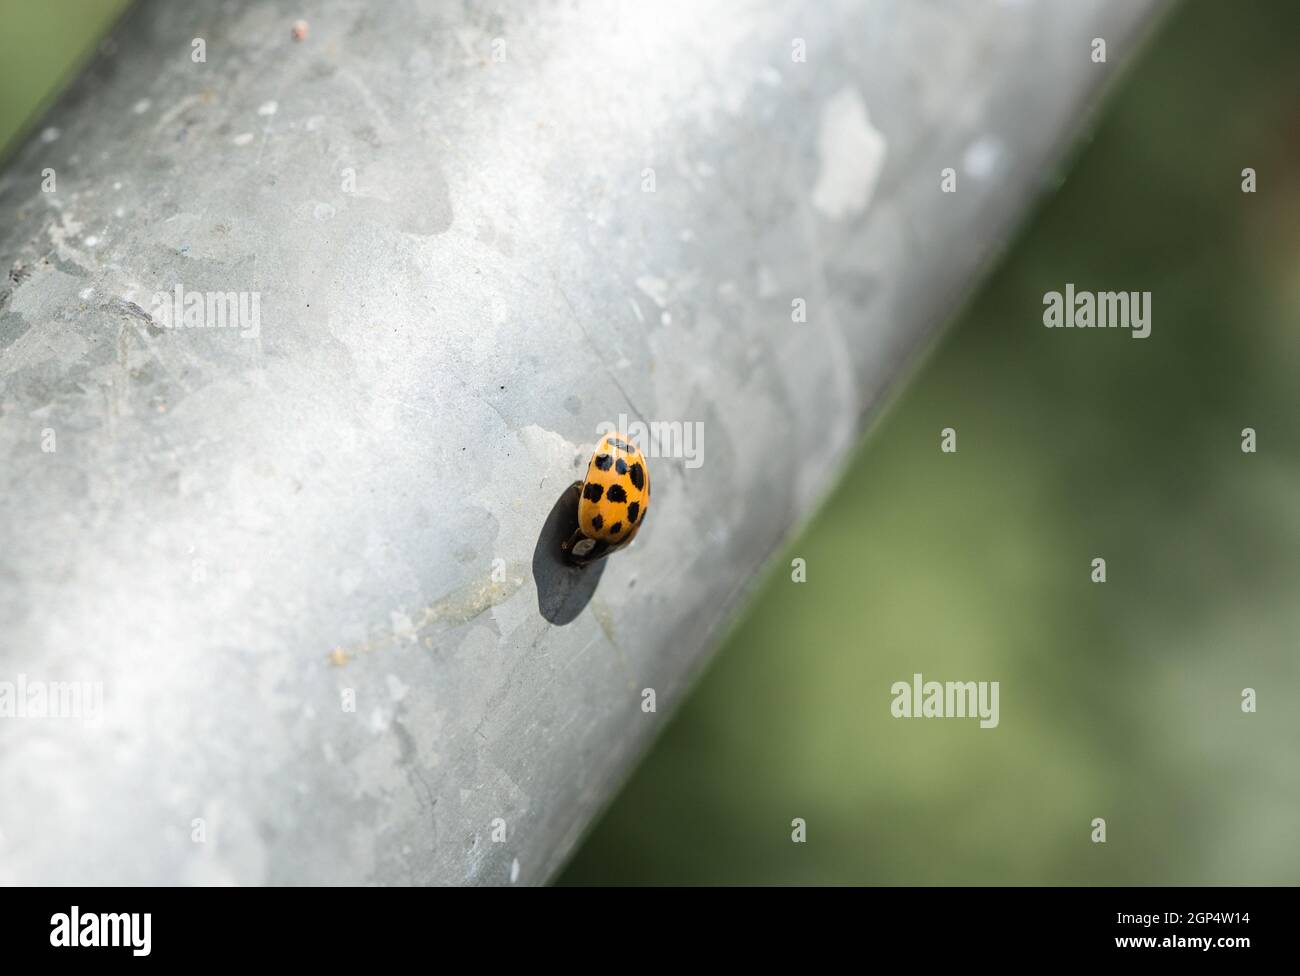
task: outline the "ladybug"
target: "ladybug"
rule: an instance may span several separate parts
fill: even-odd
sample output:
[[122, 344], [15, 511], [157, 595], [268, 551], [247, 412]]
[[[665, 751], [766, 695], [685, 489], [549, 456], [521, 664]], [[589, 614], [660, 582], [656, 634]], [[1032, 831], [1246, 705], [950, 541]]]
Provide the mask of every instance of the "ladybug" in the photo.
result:
[[639, 531], [649, 505], [650, 487], [648, 468], [643, 454], [635, 444], [614, 434], [607, 434], [598, 443], [587, 468], [578, 501], [578, 528], [562, 546], [572, 561], [580, 565], [595, 561], [629, 544]]

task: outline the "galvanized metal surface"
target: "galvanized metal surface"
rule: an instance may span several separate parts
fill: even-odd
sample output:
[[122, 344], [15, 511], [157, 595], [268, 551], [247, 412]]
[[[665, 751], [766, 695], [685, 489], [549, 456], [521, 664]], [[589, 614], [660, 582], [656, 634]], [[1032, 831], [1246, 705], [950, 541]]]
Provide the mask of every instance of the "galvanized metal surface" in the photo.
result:
[[[863, 2], [742, 4], [167, 3], [144, 2], [0, 178], [0, 533], [0, 684], [29, 716], [0, 719], [0, 882], [536, 883], [548, 880], [668, 715], [763, 563], [824, 491], [883, 394], [1013, 226], [1087, 102], [1129, 53], [1153, 4], [1118, 0], [981, 3]], [[556, 565], [542, 527], [604, 421], [701, 423], [698, 459], [653, 457], [654, 503], [637, 543], [588, 577]], [[257, 295], [257, 328], [168, 328], [150, 298], [176, 289]], [[102, 688], [102, 713], [37, 719], [34, 689], [85, 681]], [[1091, 38], [1107, 39], [1108, 64], [1090, 60]], [[954, 167], [959, 192], [940, 193], [943, 168]], [[656, 690], [657, 712], [642, 711], [643, 689]]]

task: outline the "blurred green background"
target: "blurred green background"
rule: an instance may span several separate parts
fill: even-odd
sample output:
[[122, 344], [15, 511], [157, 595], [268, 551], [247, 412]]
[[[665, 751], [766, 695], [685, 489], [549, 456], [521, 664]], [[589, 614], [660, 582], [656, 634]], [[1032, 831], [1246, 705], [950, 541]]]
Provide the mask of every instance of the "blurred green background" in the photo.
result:
[[[1191, 0], [1175, 9], [1113, 93], [1098, 121], [1007, 255], [866, 440], [827, 505], [782, 554], [696, 688], [569, 865], [561, 883], [1167, 883], [1300, 881], [1300, 599], [1300, 57], [1300, 2]], [[125, 4], [120, 0], [0, 1], [0, 146], [31, 121]], [[1042, 295], [1072, 280], [1081, 288], [1152, 291], [1153, 336], [1136, 342], [1125, 331], [1055, 332], [1041, 327]], [[917, 672], [936, 680], [999, 680], [1001, 724], [892, 719], [890, 685]], [[939, 452], [940, 429], [958, 430], [958, 454]], [[1240, 430], [1257, 428], [1259, 453], [1242, 454]], [[1242, 688], [1258, 690], [1258, 714], [1241, 713]], [[1259, 193], [1242, 194], [1240, 171], [1257, 169]], [[1107, 559], [1108, 583], [1089, 581], [1093, 557]], [[1092, 818], [1106, 818], [1107, 844], [1090, 842]], [[807, 821], [807, 844], [790, 842], [792, 818]], [[790, 582], [793, 557], [807, 560], [808, 582]]]
[[128, 5], [126, 0], [0, 0], [0, 158], [4, 158], [22, 132], [30, 128], [63, 83], [72, 77], [92, 52], [96, 43]]
[[[683, 707], [572, 860], [563, 883], [1161, 883], [1300, 882], [1300, 320], [1300, 3], [1193, 1], [1176, 8], [1125, 75], [1067, 167], [1062, 187], [1044, 200], [1007, 255], [865, 442], [829, 503], [788, 547]], [[1136, 341], [1123, 330], [1063, 332], [1042, 327], [1043, 295], [1072, 281], [1080, 288], [1152, 291], [1153, 335]], [[984, 731], [968, 720], [892, 719], [890, 685], [917, 672], [937, 680], [1000, 680], [1001, 726]], [[940, 429], [958, 430], [958, 453], [939, 452]], [[1242, 454], [1240, 430], [1258, 430], [1258, 454]], [[1242, 168], [1258, 170], [1259, 192], [1241, 193]], [[807, 559], [807, 583], [790, 582], [790, 559]], [[1108, 582], [1090, 582], [1092, 557], [1107, 559]], [[1242, 714], [1242, 688], [1258, 690], [1258, 713]], [[1107, 843], [1090, 842], [1092, 818], [1106, 818]], [[792, 818], [807, 820], [807, 843], [791, 843]]]

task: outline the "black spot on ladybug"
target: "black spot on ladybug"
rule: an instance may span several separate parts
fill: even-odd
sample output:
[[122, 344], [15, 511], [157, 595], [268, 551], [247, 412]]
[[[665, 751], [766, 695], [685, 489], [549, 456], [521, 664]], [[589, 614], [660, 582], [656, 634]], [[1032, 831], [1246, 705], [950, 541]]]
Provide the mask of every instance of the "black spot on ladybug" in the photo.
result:
[[602, 496], [603, 490], [603, 486], [594, 482], [588, 482], [584, 488], [583, 495], [586, 499], [592, 502], [599, 502]]
[[628, 470], [627, 462], [623, 458], [618, 458], [615, 463], [615, 471], [620, 475], [626, 474]]
[[603, 527], [603, 517], [599, 514], [593, 515], [592, 524], [593, 528], [598, 531]]
[[625, 489], [621, 485], [615, 484], [609, 486], [605, 496], [611, 501], [618, 503], [627, 502], [627, 497]]
[[628, 507], [627, 516], [629, 524], [635, 523], [637, 519], [640, 507], [639, 502], [632, 502]]
[[608, 437], [608, 442], [614, 447], [627, 453], [634, 453], [636, 449], [631, 445], [615, 437]]
[[642, 466], [639, 462], [632, 465], [629, 470], [629, 475], [631, 482], [636, 489], [640, 490], [643, 488], [645, 480]]
[[616, 522], [609, 528], [609, 535], [612, 537], [616, 536], [622, 531], [622, 522]]
[[605, 454], [598, 454], [594, 460], [595, 466], [600, 470], [604, 471], [609, 469], [613, 463], [613, 459], [611, 455]]

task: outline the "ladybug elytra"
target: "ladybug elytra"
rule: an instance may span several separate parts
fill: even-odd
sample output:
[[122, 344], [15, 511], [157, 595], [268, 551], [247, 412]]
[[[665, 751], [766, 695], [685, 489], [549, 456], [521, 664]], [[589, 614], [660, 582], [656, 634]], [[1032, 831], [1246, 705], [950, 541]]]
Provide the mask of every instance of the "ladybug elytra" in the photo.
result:
[[581, 565], [597, 560], [629, 544], [640, 529], [649, 505], [650, 491], [648, 467], [640, 449], [630, 441], [612, 433], [604, 436], [598, 443], [586, 471], [578, 501], [578, 527], [563, 546], [573, 561]]

